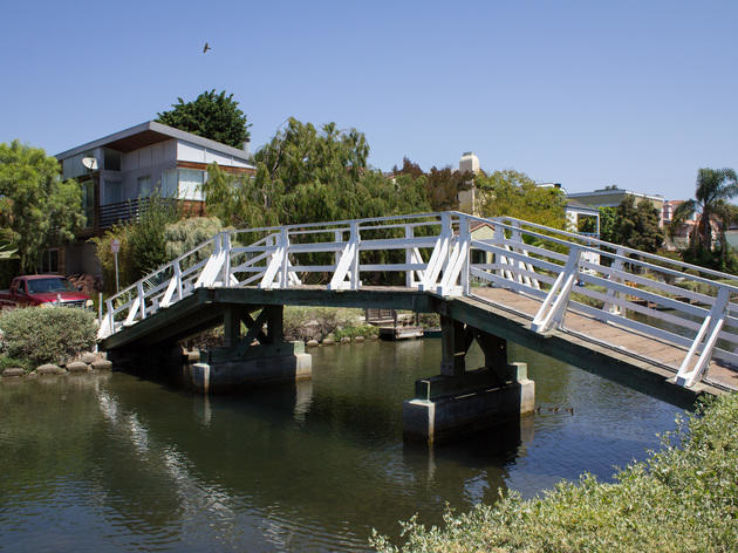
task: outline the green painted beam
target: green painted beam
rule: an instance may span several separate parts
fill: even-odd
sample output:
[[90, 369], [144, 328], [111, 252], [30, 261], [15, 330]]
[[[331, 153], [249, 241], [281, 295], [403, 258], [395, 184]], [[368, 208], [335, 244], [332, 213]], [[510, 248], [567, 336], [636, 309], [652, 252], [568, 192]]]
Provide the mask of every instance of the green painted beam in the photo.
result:
[[530, 321], [523, 317], [469, 298], [444, 298], [437, 295], [403, 288], [365, 288], [355, 291], [331, 291], [319, 286], [308, 286], [295, 289], [264, 290], [256, 288], [204, 288], [149, 318], [119, 332], [101, 342], [101, 347], [107, 350], [134, 346], [138, 344], [149, 345], [172, 340], [221, 324], [225, 311], [234, 307], [253, 311], [264, 306], [290, 305], [367, 308], [379, 307], [438, 313], [486, 333], [518, 344], [668, 402], [685, 407], [691, 405], [701, 393], [719, 394], [720, 390], [702, 383], [689, 390], [672, 382], [674, 372], [615, 350], [557, 330], [545, 336], [529, 330]]

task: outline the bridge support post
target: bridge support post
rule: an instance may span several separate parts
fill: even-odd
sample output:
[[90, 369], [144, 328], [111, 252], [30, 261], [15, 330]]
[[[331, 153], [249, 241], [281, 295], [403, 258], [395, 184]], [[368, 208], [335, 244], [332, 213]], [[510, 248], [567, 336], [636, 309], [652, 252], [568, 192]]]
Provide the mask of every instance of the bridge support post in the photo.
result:
[[[440, 375], [415, 381], [415, 397], [403, 403], [404, 438], [411, 441], [422, 441], [431, 444], [452, 440], [457, 437], [479, 430], [495, 426], [533, 412], [535, 405], [535, 383], [528, 378], [526, 363], [507, 363], [507, 344], [505, 340], [446, 317], [442, 317], [443, 341], [443, 355]], [[465, 355], [475, 339], [485, 355], [485, 367], [470, 371], [465, 370]]]
[[[227, 304], [223, 310], [224, 334], [224, 347], [203, 352], [200, 362], [185, 368], [185, 377], [193, 389], [206, 393], [213, 392], [229, 392], [244, 388], [271, 383], [297, 381], [311, 378], [311, 356], [305, 353], [303, 342], [285, 342], [283, 332], [283, 305], [247, 306]], [[242, 336], [242, 326], [247, 327], [247, 332]], [[254, 311], [260, 311], [254, 319]]]

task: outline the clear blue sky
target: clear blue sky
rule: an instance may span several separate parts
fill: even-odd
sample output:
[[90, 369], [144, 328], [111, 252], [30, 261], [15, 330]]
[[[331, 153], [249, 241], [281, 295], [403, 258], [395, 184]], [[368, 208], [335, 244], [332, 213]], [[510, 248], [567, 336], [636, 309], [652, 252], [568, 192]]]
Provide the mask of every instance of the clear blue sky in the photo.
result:
[[[486, 170], [514, 168], [539, 181], [559, 181], [572, 193], [610, 185], [677, 198], [691, 197], [698, 167], [738, 167], [737, 61], [738, 2], [617, 1], [401, 2], [283, 2], [151, 1], [118, 2], [3, 2], [0, 24], [0, 143], [17, 138], [52, 154], [156, 117], [180, 96], [189, 101], [208, 88], [233, 92], [250, 120], [254, 150], [267, 141], [288, 116], [316, 123], [336, 121], [340, 128], [356, 127], [365, 133], [371, 147], [371, 164], [386, 171], [407, 156], [425, 168], [457, 163], [463, 151], [474, 150]], [[211, 43], [212, 51], [202, 55], [204, 41]]]

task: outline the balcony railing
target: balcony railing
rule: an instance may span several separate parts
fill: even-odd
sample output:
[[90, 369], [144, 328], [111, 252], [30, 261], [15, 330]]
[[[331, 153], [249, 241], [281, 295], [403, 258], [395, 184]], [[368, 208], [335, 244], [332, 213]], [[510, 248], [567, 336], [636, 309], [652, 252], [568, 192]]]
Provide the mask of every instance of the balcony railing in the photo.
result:
[[[99, 206], [99, 211], [97, 229], [102, 230], [111, 228], [114, 224], [137, 220], [141, 214], [150, 203], [150, 198], [137, 198], [121, 202], [113, 203]], [[160, 202], [175, 203], [175, 199], [159, 199]]]

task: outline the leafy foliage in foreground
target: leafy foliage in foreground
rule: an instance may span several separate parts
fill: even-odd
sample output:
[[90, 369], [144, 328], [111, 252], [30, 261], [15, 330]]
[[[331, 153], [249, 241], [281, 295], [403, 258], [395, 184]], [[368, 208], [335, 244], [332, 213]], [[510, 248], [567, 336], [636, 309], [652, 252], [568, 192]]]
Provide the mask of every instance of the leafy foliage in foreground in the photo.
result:
[[96, 330], [93, 313], [81, 309], [62, 307], [43, 308], [39, 307], [29, 307], [3, 312], [0, 318], [0, 324], [8, 357], [28, 360], [36, 365], [49, 362], [57, 363], [95, 346]]
[[688, 420], [688, 425], [678, 419], [678, 430], [664, 438], [662, 450], [652, 454], [647, 461], [634, 464], [616, 475], [617, 483], [609, 484], [599, 482], [591, 475], [584, 475], [578, 483], [562, 482], [541, 498], [523, 501], [516, 492], [502, 498], [495, 506], [480, 505], [467, 514], [456, 515], [449, 511], [445, 517], [445, 528], [425, 528], [413, 519], [403, 525], [405, 542], [400, 548], [391, 545], [385, 537], [374, 535], [372, 544], [382, 553], [419, 551], [428, 552], [603, 552], [725, 552], [738, 550], [738, 395], [732, 394], [709, 402]]

